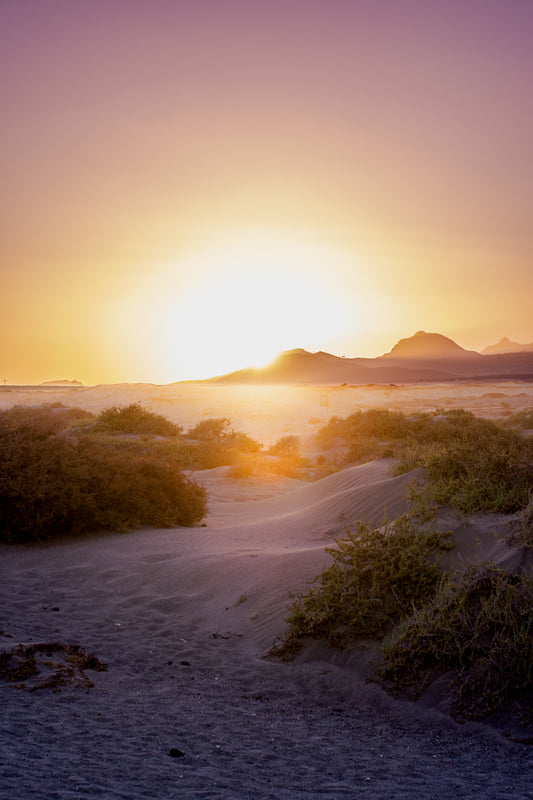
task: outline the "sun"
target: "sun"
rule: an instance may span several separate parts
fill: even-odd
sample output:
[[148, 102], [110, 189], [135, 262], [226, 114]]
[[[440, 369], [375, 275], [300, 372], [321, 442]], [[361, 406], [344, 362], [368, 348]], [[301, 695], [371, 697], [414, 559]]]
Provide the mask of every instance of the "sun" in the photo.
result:
[[336, 278], [351, 267], [347, 255], [328, 244], [306, 237], [280, 232], [250, 230], [223, 237], [191, 254], [155, 271], [137, 294], [123, 303], [122, 319], [127, 329], [139, 328], [139, 316], [135, 309], [143, 308], [143, 341], [137, 348], [137, 358], [150, 358], [152, 370], [164, 381], [213, 377], [245, 367], [265, 365], [281, 351], [298, 347], [321, 349], [344, 333], [349, 318], [353, 321], [353, 307]]

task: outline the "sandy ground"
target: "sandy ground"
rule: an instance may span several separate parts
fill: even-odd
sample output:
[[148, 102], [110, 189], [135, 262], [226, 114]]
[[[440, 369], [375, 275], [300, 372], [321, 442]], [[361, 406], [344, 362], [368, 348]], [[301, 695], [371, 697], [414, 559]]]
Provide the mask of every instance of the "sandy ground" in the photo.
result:
[[[26, 690], [2, 682], [0, 797], [9, 800], [66, 798], [214, 798], [261, 800], [363, 798], [505, 799], [533, 797], [533, 747], [508, 740], [502, 733], [481, 724], [453, 722], [442, 702], [412, 703], [390, 699], [376, 684], [364, 682], [370, 668], [365, 654], [355, 650], [340, 653], [321, 646], [309, 647], [295, 663], [283, 664], [262, 658], [276, 638], [284, 634], [287, 605], [327, 563], [324, 549], [348, 524], [362, 518], [377, 524], [404, 511], [404, 492], [411, 476], [390, 477], [386, 461], [348, 469], [312, 484], [283, 479], [265, 485], [253, 480], [233, 481], [224, 467], [196, 474], [209, 491], [210, 511], [205, 527], [139, 531], [124, 535], [106, 533], [39, 546], [0, 546], [0, 650], [11, 651], [22, 643], [34, 646], [39, 673], [20, 679]], [[497, 541], [507, 520], [455, 519], [456, 561], [490, 557], [502, 563], [522, 557]], [[39, 652], [35, 644], [56, 643], [79, 646], [108, 666], [106, 671], [75, 669], [67, 651]], [[38, 688], [44, 681], [65, 675], [71, 669], [62, 687]], [[283, 425], [294, 432], [293, 409], [287, 401]], [[125, 392], [113, 395], [114, 405], [137, 399]], [[208, 416], [220, 416], [223, 405], [210, 404]], [[87, 407], [86, 396], [76, 392], [76, 404]], [[273, 427], [268, 419], [261, 430], [264, 438]]]
[[334, 415], [345, 416], [358, 409], [388, 408], [409, 413], [445, 408], [461, 407], [491, 419], [504, 419], [514, 412], [533, 407], [533, 382], [497, 382], [471, 383], [467, 382], [405, 385], [333, 386], [232, 386], [210, 384], [172, 384], [163, 386], [150, 384], [123, 384], [91, 387], [50, 389], [12, 389], [0, 387], [0, 410], [16, 404], [31, 405], [57, 401], [70, 406], [76, 405], [96, 413], [107, 407], [138, 402], [182, 425], [186, 431], [200, 420], [211, 417], [229, 417], [235, 430], [242, 430], [269, 446], [283, 435], [292, 434], [308, 439]]

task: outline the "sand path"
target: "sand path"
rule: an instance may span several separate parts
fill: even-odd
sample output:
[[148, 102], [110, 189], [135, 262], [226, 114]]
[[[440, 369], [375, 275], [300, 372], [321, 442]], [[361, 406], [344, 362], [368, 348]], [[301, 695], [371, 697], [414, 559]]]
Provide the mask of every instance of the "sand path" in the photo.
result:
[[357, 669], [320, 650], [301, 662], [284, 665], [260, 658], [285, 629], [284, 618], [291, 594], [302, 590], [327, 560], [323, 548], [351, 522], [362, 517], [376, 523], [402, 512], [408, 476], [390, 478], [384, 462], [349, 469], [311, 485], [280, 481], [284, 493], [266, 498], [264, 485], [229, 482], [224, 468], [202, 474], [212, 500], [206, 528], [139, 531], [125, 535], [103, 534], [36, 547], [1, 547], [0, 646], [5, 651], [22, 642], [77, 643], [109, 665], [106, 672], [85, 671], [95, 685], [89, 689], [69, 684], [56, 692], [44, 688], [28, 692], [2, 682], [0, 797], [7, 800], [69, 798], [213, 798], [296, 800], [303, 798], [373, 798], [496, 799], [533, 797], [533, 748], [511, 742], [482, 724], [456, 724], [445, 714], [388, 698], [377, 686], [364, 683]]

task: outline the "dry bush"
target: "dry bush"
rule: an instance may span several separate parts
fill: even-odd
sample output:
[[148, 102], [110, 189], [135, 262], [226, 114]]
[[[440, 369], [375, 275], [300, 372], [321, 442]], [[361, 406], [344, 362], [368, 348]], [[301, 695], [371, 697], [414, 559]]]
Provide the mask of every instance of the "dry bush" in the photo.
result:
[[419, 530], [419, 516], [414, 514], [405, 514], [392, 523], [375, 530], [365, 523], [358, 523], [354, 529], [346, 529], [346, 536], [336, 540], [335, 547], [325, 548], [334, 559], [315, 580], [318, 586], [298, 598], [289, 609], [288, 622], [295, 637], [309, 636], [323, 638], [336, 645], [345, 645], [348, 641], [362, 637], [382, 637], [386, 624], [398, 621], [428, 601], [436, 592], [440, 579], [437, 555], [439, 550], [449, 549], [447, 535], [430, 529]]
[[229, 473], [232, 478], [280, 476], [298, 479], [305, 477], [309, 466], [309, 460], [296, 453], [286, 453], [276, 457], [262, 452], [256, 453], [239, 453]]
[[204, 489], [184, 476], [179, 466], [150, 453], [121, 452], [105, 446], [89, 435], [82, 435], [75, 441], [58, 436], [35, 438], [24, 429], [4, 430], [0, 431], [0, 539], [9, 542], [24, 542], [37, 541], [63, 533], [78, 533], [101, 529], [124, 530], [146, 526], [167, 527], [175, 525], [191, 525], [201, 520], [206, 514], [206, 494]]
[[453, 675], [453, 705], [455, 712], [464, 717], [480, 718], [497, 711], [514, 708], [525, 717], [533, 715], [533, 581], [523, 573], [510, 574], [491, 564], [471, 567], [456, 580], [444, 583], [431, 602], [404, 622], [383, 649], [384, 662], [380, 669], [380, 675], [387, 688], [397, 692], [412, 686], [417, 694], [438, 675], [450, 671]]
[[92, 413], [77, 407], [66, 407], [58, 403], [35, 406], [23, 406], [17, 405], [9, 409], [0, 411], [0, 429], [8, 430], [23, 429], [27, 431], [28, 435], [38, 438], [44, 438], [62, 432], [83, 422], [91, 423], [95, 418]]
[[142, 408], [139, 403], [134, 403], [127, 406], [119, 407], [111, 407], [103, 410], [98, 416], [94, 429], [108, 432], [132, 434], [145, 434], [165, 436], [177, 436], [182, 430], [180, 426], [172, 422], [162, 415]]

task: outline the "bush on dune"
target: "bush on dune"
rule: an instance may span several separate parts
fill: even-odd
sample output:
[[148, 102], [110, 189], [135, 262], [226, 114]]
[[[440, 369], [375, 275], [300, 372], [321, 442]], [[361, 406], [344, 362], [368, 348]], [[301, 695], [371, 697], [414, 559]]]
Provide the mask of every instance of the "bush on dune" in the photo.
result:
[[311, 474], [310, 460], [300, 454], [298, 437], [294, 435], [287, 435], [282, 437], [266, 450], [250, 449], [239, 452], [238, 456], [231, 470], [230, 474], [233, 478], [282, 476], [296, 479], [309, 478]]
[[118, 431], [113, 431], [106, 427], [97, 426], [88, 431], [93, 439], [120, 453], [141, 454], [151, 453], [183, 469], [190, 470], [200, 470], [235, 464], [243, 454], [261, 451], [261, 444], [244, 433], [233, 431], [228, 420], [215, 420], [207, 419], [185, 434], [159, 435], [157, 439], [151, 433], [141, 433], [138, 426], [136, 436], [117, 436]]
[[381, 657], [376, 657], [376, 673], [383, 686], [394, 694], [407, 693], [418, 697], [439, 675], [450, 673], [451, 712], [465, 718], [482, 719], [496, 712], [507, 712], [524, 721], [533, 720], [533, 578], [525, 572], [510, 573], [490, 563], [473, 566], [453, 576], [447, 576], [438, 566], [438, 551], [450, 548], [446, 534], [432, 532], [431, 528], [421, 527], [410, 512], [389, 526], [376, 530], [362, 524], [328, 551], [334, 560], [316, 579], [318, 586], [296, 600], [289, 609], [289, 633], [274, 654], [289, 658], [298, 652], [303, 637], [323, 638], [335, 646], [343, 647], [353, 640], [376, 638], [381, 642]]
[[294, 435], [284, 435], [272, 445], [268, 448], [268, 454], [276, 456], [290, 454], [292, 454], [299, 451], [299, 447], [300, 443], [298, 437]]
[[533, 430], [533, 408], [529, 408], [515, 413], [509, 416], [505, 423], [506, 426], [510, 427], [514, 427], [525, 430]]
[[[345, 420], [332, 419], [322, 432], [322, 444], [342, 443], [352, 455], [358, 451], [366, 457], [376, 457], [382, 446], [389, 446], [395, 458], [393, 473], [398, 474], [423, 466], [426, 476], [424, 487], [412, 492], [410, 514], [377, 531], [363, 524], [329, 550], [334, 562], [317, 577], [317, 586], [294, 602], [289, 611], [289, 634], [280, 651], [290, 654], [303, 636], [319, 637], [341, 646], [360, 638], [376, 637], [382, 641], [383, 660], [377, 672], [385, 686], [395, 692], [421, 690], [445, 670], [453, 676], [453, 710], [463, 717], [480, 718], [501, 710], [533, 717], [533, 578], [526, 572], [511, 574], [491, 564], [477, 565], [452, 578], [442, 574], [437, 565], [436, 550], [446, 546], [446, 539], [433, 538], [427, 526], [439, 505], [449, 505], [465, 514], [477, 511], [516, 513], [519, 530], [508, 540], [531, 549], [533, 540], [533, 440], [499, 424], [458, 409], [408, 417], [392, 412], [358, 412]], [[394, 554], [397, 544], [402, 554]]]
[[131, 434], [145, 434], [165, 436], [177, 436], [182, 430], [180, 426], [172, 422], [162, 415], [142, 408], [139, 403], [134, 403], [127, 406], [119, 407], [111, 407], [103, 410], [98, 416], [94, 430]]
[[[122, 407], [111, 407], [101, 412], [97, 418], [84, 410], [59, 407], [15, 408], [0, 414], [0, 540], [8, 542], [30, 542], [65, 533], [76, 534], [99, 529], [126, 530], [146, 526], [167, 527], [177, 525], [191, 525], [200, 521], [207, 512], [206, 491], [194, 481], [184, 476], [182, 469], [202, 469], [235, 463], [240, 457], [256, 455], [262, 445], [244, 433], [234, 431], [227, 419], [204, 420], [194, 431], [200, 437], [195, 440], [179, 436], [181, 427], [137, 404]], [[62, 435], [67, 429], [73, 434], [69, 438]], [[82, 429], [79, 422], [90, 422]]]
[[465, 717], [478, 718], [514, 706], [524, 716], [533, 715], [533, 580], [522, 573], [510, 574], [491, 564], [470, 568], [457, 579], [444, 584], [431, 602], [403, 623], [383, 649], [385, 661], [378, 672], [386, 686], [396, 692], [413, 686], [417, 695], [428, 681], [450, 669], [455, 673], [453, 700], [454, 710]]
[[24, 429], [4, 430], [0, 431], [0, 539], [7, 542], [30, 542], [65, 533], [79, 533], [101, 529], [124, 530], [146, 526], [167, 527], [175, 525], [191, 525], [201, 520], [206, 514], [206, 494], [204, 489], [184, 476], [180, 468], [152, 453], [139, 454], [121, 453], [100, 443], [89, 435], [83, 435], [74, 440], [55, 435], [44, 438], [37, 438]]
[[419, 467], [425, 467], [429, 480], [428, 491], [434, 501], [449, 505], [465, 513], [483, 510], [505, 513], [515, 512], [527, 504], [533, 480], [533, 441], [508, 428], [460, 409], [418, 414], [407, 417], [403, 413], [384, 410], [359, 411], [344, 419], [334, 418], [318, 433], [318, 440], [325, 447], [337, 442], [345, 448], [344, 463], [362, 462], [385, 456], [394, 456], [393, 474], [400, 474]]
[[273, 476], [288, 477], [300, 480], [309, 468], [309, 461], [297, 452], [291, 452], [283, 453], [277, 456], [273, 456], [263, 452], [245, 452], [238, 454], [236, 459], [230, 470], [230, 477], [236, 478], [257, 477], [263, 478]]
[[91, 423], [95, 418], [92, 413], [77, 407], [66, 407], [58, 403], [35, 406], [14, 406], [9, 409], [0, 411], [0, 430], [17, 430], [24, 429], [31, 436], [35, 438], [44, 438], [67, 430], [84, 422]]
[[470, 513], [481, 510], [504, 513], [514, 513], [527, 505], [533, 480], [533, 442], [495, 423], [461, 410], [453, 410], [446, 413], [446, 438], [408, 448], [399, 456], [394, 472], [398, 474], [418, 466], [425, 467], [429, 479], [427, 491], [435, 502], [450, 505], [461, 512]]
[[358, 523], [354, 530], [347, 529], [345, 537], [336, 539], [336, 547], [325, 548], [334, 560], [316, 579], [318, 586], [296, 600], [291, 607], [288, 619], [293, 635], [297, 637], [308, 636], [324, 638], [338, 646], [360, 637], [373, 638], [382, 636], [387, 625], [396, 622], [432, 597], [440, 580], [438, 564], [438, 552], [449, 548], [446, 535], [430, 529], [420, 530], [416, 513], [400, 516], [394, 523], [375, 530], [365, 523]]
[[206, 441], [221, 443], [227, 441], [233, 434], [229, 418], [209, 418], [199, 422], [189, 430], [188, 435], [191, 438]]

